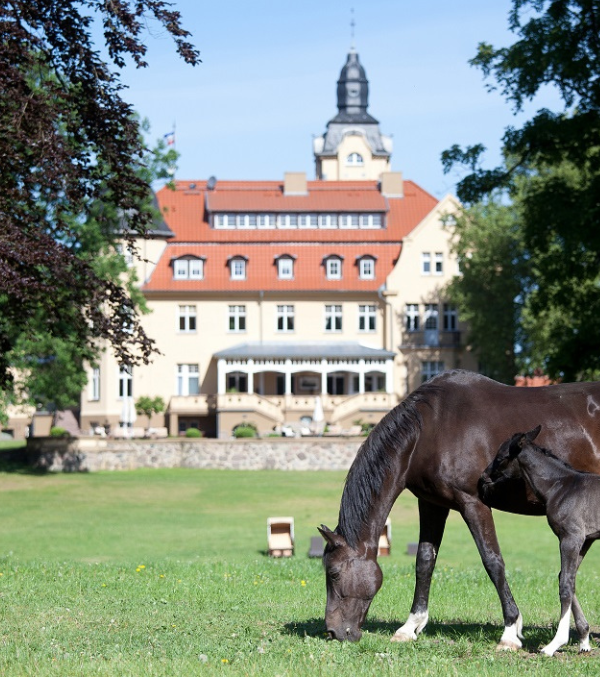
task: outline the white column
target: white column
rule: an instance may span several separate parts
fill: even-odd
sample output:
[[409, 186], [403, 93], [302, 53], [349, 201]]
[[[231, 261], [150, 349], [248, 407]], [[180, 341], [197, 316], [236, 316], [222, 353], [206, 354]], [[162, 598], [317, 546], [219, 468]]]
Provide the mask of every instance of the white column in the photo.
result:
[[393, 377], [394, 359], [388, 359], [385, 366], [386, 384], [386, 391], [389, 395], [394, 392], [393, 387]]
[[321, 394], [326, 396], [327, 392], [327, 361], [324, 357], [321, 361]]
[[291, 359], [287, 358], [285, 362], [285, 394], [290, 395], [292, 390], [291, 385], [292, 366]]
[[217, 365], [218, 374], [217, 377], [217, 391], [219, 395], [225, 394], [226, 390], [226, 360], [222, 358], [218, 360]]
[[253, 358], [249, 358], [247, 362], [248, 386], [248, 394], [254, 394], [254, 362]]
[[359, 359], [359, 394], [364, 394], [365, 390], [365, 359]]

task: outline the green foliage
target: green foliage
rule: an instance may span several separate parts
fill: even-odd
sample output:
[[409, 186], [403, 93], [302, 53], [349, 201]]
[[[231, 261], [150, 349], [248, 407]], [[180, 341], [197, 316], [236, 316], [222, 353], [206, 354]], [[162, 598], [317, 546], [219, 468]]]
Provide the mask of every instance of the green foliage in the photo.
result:
[[165, 411], [165, 403], [162, 397], [158, 396], [152, 398], [148, 396], [142, 396], [136, 400], [135, 405], [136, 413], [139, 415], [143, 415], [147, 416], [149, 425], [151, 417], [154, 413], [158, 414]]
[[235, 438], [253, 438], [258, 436], [257, 429], [251, 425], [247, 424], [240, 424], [233, 429], [233, 434]]
[[62, 427], [58, 426], [52, 426], [50, 430], [50, 436], [53, 437], [64, 437], [68, 435], [68, 433], [66, 429]]
[[[544, 87], [551, 85], [562, 98], [563, 109], [556, 112], [541, 110], [520, 128], [508, 128], [503, 136], [504, 164], [492, 170], [480, 168], [484, 149], [480, 144], [463, 149], [455, 145], [441, 155], [446, 172], [457, 163], [463, 163], [471, 172], [458, 185], [458, 196], [465, 202], [474, 204], [503, 187], [513, 204], [518, 233], [517, 244], [521, 251], [515, 261], [526, 261], [529, 269], [518, 299], [522, 309], [516, 335], [522, 349], [521, 365], [525, 371], [540, 369], [553, 378], [568, 380], [596, 378], [600, 375], [600, 355], [595, 338], [600, 330], [600, 230], [600, 202], [600, 51], [599, 32], [600, 0], [514, 0], [509, 25], [519, 38], [509, 47], [497, 49], [483, 42], [471, 63], [494, 81], [490, 89], [499, 88], [517, 112]], [[476, 303], [470, 309], [471, 320], [477, 321], [477, 309], [483, 308], [480, 324], [490, 319], [487, 341], [492, 339], [492, 331], [500, 326], [494, 322], [494, 311]], [[507, 297], [498, 303], [508, 310], [516, 297]], [[464, 304], [478, 300], [463, 293]], [[481, 332], [474, 331], [474, 339], [480, 342]], [[508, 314], [509, 323], [514, 323], [514, 314]]]
[[185, 436], [188, 438], [199, 438], [203, 437], [203, 433], [199, 429], [192, 427], [186, 429]]
[[515, 346], [520, 339], [520, 316], [522, 300], [528, 271], [528, 264], [523, 252], [522, 239], [515, 207], [493, 198], [464, 210], [456, 220], [453, 247], [460, 262], [461, 275], [455, 278], [449, 288], [450, 298], [457, 304], [461, 317], [469, 326], [468, 342], [479, 358], [482, 372], [503, 383], [514, 384], [514, 379], [518, 372], [515, 355]]

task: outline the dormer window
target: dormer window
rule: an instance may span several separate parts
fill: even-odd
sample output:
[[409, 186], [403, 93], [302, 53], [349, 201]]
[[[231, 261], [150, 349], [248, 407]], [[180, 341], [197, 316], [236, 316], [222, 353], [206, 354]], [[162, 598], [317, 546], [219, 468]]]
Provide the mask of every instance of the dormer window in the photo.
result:
[[229, 259], [230, 275], [230, 280], [246, 280], [246, 275], [247, 259], [242, 256], [237, 256]]
[[285, 280], [292, 280], [294, 277], [294, 261], [295, 257], [288, 255], [283, 255], [276, 258], [276, 262], [278, 275], [278, 279]]
[[342, 257], [336, 255], [327, 257], [324, 261], [325, 266], [326, 278], [330, 280], [337, 280], [342, 279]]
[[346, 161], [346, 165], [351, 166], [362, 166], [364, 163], [363, 156], [356, 152], [353, 152], [347, 156]]
[[360, 279], [371, 280], [375, 278], [375, 258], [371, 256], [363, 256], [358, 259], [359, 277]]
[[173, 279], [178, 280], [186, 280], [190, 279], [195, 280], [201, 280], [204, 276], [204, 259], [201, 257], [192, 257], [191, 256], [178, 258], [173, 261]]

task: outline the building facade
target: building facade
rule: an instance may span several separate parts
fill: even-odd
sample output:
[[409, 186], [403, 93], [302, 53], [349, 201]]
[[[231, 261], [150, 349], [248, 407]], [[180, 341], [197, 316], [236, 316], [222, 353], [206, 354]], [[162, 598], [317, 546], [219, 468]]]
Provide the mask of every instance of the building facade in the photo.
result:
[[[164, 223], [140, 244], [140, 259], [133, 260], [150, 312], [142, 321], [162, 353], [147, 367], [120, 366], [108, 349], [97, 367], [89, 367], [87, 391], [82, 394], [80, 424], [83, 432], [96, 427], [166, 426], [171, 436], [180, 434], [195, 426], [211, 436], [229, 437], [235, 425], [252, 421], [263, 434], [288, 424], [309, 424], [319, 406], [329, 427], [347, 429], [358, 422], [375, 423], [406, 394], [424, 380], [447, 368], [476, 368], [476, 362], [464, 343], [464, 327], [445, 294], [446, 285], [459, 271], [450, 247], [456, 200], [449, 195], [440, 201], [391, 168], [392, 140], [380, 133], [379, 124], [368, 112], [368, 82], [357, 53], [352, 50], [338, 80], [338, 114], [328, 122], [324, 136], [314, 139], [315, 181], [293, 171], [274, 181], [177, 180], [174, 189], [164, 188], [156, 194]], [[162, 396], [167, 410], [150, 421], [135, 421], [132, 402], [141, 396]]]

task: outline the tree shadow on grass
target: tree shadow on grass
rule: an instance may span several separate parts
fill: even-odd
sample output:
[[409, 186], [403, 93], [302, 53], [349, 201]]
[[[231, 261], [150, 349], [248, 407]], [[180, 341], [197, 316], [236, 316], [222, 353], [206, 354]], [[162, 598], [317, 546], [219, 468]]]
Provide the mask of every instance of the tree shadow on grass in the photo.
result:
[[38, 476], [45, 475], [49, 472], [46, 468], [40, 467], [35, 467], [28, 463], [28, 461], [25, 448], [13, 450], [0, 451], [0, 473], [7, 473]]

